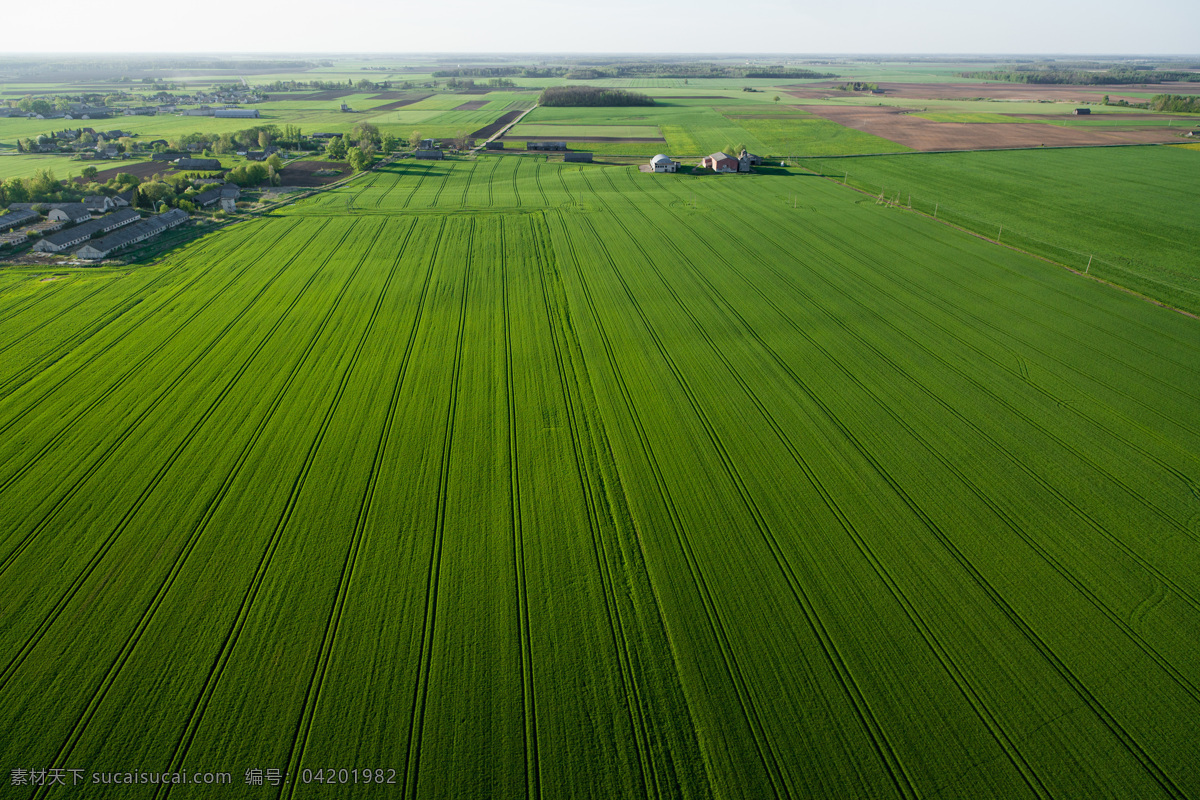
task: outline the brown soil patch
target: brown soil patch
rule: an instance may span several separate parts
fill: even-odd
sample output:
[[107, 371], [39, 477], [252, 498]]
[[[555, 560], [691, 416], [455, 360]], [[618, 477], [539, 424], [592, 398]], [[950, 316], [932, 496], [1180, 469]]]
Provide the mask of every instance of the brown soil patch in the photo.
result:
[[[306, 188], [322, 186], [345, 178], [349, 171], [349, 167], [331, 162], [321, 161], [295, 161], [287, 164], [280, 173], [281, 185]], [[341, 170], [341, 174], [333, 175], [315, 175], [319, 170]]]
[[[1184, 83], [1080, 86], [1051, 84], [1026, 84], [999, 82], [980, 82], [976, 83], [879, 83], [885, 97], [910, 99], [957, 100], [980, 98], [1021, 101], [1099, 102], [1106, 93], [1114, 100], [1123, 98], [1131, 102], [1143, 102], [1144, 98], [1128, 97], [1128, 92], [1200, 94], [1200, 83]], [[871, 96], [864, 93], [837, 90], [838, 81], [790, 86], [786, 91], [792, 96], [805, 99], [822, 99], [836, 97]]]
[[299, 95], [290, 94], [280, 95], [279, 99], [285, 100], [322, 101], [329, 101], [356, 94], [358, 90], [350, 89], [335, 89]]
[[423, 94], [411, 95], [393, 102], [366, 110], [371, 113], [394, 110], [420, 101], [430, 96], [429, 93]]
[[881, 106], [808, 106], [812, 113], [845, 126], [881, 137], [920, 151], [1028, 148], [1032, 147], [1079, 146], [1169, 142], [1176, 141], [1178, 132], [1170, 129], [1113, 130], [1104, 128], [1065, 127], [1041, 123], [980, 124], [935, 122], [918, 117], [896, 108]]
[[490, 138], [510, 124], [524, 113], [524, 109], [517, 109], [505, 113], [494, 122], [469, 134], [470, 138], [485, 139]]
[[475, 101], [469, 101], [454, 108], [455, 111], [471, 111], [478, 110], [487, 105], [489, 101], [483, 100], [477, 100]]

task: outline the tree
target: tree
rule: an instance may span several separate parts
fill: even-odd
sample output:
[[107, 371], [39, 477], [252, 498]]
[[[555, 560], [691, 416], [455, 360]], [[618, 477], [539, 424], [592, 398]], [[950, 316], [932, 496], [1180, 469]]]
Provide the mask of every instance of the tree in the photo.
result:
[[421, 141], [421, 134], [418, 130], [414, 130], [410, 142], [410, 146], [414, 148], [419, 148]]
[[47, 101], [43, 99], [35, 99], [31, 105], [31, 110], [35, 113], [45, 116], [51, 114], [53, 111], [53, 106]]
[[347, 153], [347, 147], [342, 137], [338, 136], [329, 140], [326, 146], [326, 152], [329, 158], [335, 160], [340, 160], [346, 157]]
[[273, 170], [277, 172], [281, 171], [284, 167], [284, 163], [281, 157], [277, 153], [272, 155], [266, 160], [266, 164]]
[[174, 202], [176, 198], [173, 188], [167, 183], [160, 181], [153, 181], [140, 185], [138, 193], [139, 197], [144, 202], [147, 207], [154, 208], [161, 202]]
[[4, 189], [7, 201], [10, 204], [14, 203], [29, 202], [29, 193], [23, 180], [19, 178], [11, 178], [4, 182]]
[[380, 133], [378, 127], [368, 122], [363, 121], [356, 124], [352, 129], [350, 135], [350, 139], [360, 146], [365, 142], [376, 143], [380, 141]]
[[364, 171], [370, 164], [369, 158], [362, 148], [358, 147], [351, 147], [348, 152], [348, 160], [351, 167], [357, 172]]
[[81, 177], [86, 181], [90, 181], [94, 180], [99, 170], [94, 166], [86, 166], [81, 172]]
[[781, 98], [780, 97], [779, 95], [775, 95], [774, 98], [773, 97], [775, 103], [779, 103]]
[[396, 140], [394, 136], [389, 133], [383, 133], [380, 140], [381, 151], [386, 154], [390, 154], [396, 149]]
[[258, 141], [259, 147], [264, 149], [270, 146], [272, 141], [272, 137], [269, 131], [263, 129], [259, 130], [257, 139]]

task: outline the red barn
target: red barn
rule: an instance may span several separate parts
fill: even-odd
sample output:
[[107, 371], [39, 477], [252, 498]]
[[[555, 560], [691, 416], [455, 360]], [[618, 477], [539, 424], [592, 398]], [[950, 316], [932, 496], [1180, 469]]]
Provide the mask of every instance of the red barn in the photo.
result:
[[702, 161], [702, 167], [711, 169], [717, 172], [738, 172], [739, 160], [722, 152], [718, 152], [706, 157]]

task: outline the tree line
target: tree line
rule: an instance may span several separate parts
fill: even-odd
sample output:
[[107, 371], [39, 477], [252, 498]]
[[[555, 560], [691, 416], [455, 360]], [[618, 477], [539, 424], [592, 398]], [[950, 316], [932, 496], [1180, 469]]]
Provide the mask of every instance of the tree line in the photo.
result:
[[654, 99], [644, 94], [620, 89], [572, 85], [570, 86], [550, 87], [542, 91], [539, 101], [540, 105], [546, 106], [599, 107], [628, 106], [650, 106], [655, 105]]
[[1005, 70], [962, 72], [959, 77], [974, 79], [1033, 84], [1114, 85], [1167, 82], [1200, 82], [1200, 73], [1124, 68], [1107, 70], [1099, 72], [1068, 69], [1035, 68]]

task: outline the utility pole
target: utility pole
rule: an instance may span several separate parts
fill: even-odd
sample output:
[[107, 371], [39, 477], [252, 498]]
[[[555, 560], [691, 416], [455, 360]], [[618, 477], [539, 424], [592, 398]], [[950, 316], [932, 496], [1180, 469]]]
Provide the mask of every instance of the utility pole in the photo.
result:
[[1090, 265], [1092, 262], [1093, 255], [1089, 255], [1089, 259], [1087, 267], [1085, 270], [1085, 274], [1088, 274], [1090, 271]]

